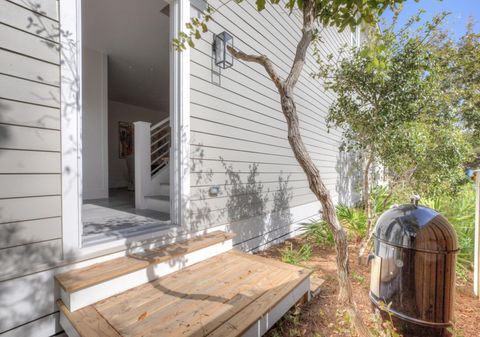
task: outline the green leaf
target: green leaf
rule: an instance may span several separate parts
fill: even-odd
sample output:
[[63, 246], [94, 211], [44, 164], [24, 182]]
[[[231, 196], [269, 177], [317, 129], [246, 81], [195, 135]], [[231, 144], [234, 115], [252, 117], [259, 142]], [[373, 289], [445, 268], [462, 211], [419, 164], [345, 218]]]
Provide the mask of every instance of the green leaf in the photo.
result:
[[264, 0], [256, 0], [256, 6], [258, 11], [263, 11], [261, 10], [265, 9], [266, 1]]

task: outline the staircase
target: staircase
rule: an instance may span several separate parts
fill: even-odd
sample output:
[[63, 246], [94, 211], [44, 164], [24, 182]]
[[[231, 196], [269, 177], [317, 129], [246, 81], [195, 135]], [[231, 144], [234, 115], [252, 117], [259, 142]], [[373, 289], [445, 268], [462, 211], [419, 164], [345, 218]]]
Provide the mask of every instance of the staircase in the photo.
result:
[[180, 336], [184, 337], [203, 336], [220, 337], [261, 336], [295, 304], [309, 299], [311, 293], [310, 270], [257, 256], [232, 250], [232, 234], [217, 231], [166, 246], [146, 250], [83, 268], [56, 275], [56, 279], [61, 288], [61, 298], [57, 302], [60, 309], [60, 323], [69, 337], [89, 337], [112, 336], [120, 337], [141, 336]]
[[134, 133], [135, 137], [135, 208], [140, 209], [148, 209], [158, 211], [165, 213], [170, 213], [170, 207], [169, 162], [170, 158], [171, 134], [168, 117], [156, 124], [152, 125], [150, 123], [138, 121], [134, 123], [135, 129]]

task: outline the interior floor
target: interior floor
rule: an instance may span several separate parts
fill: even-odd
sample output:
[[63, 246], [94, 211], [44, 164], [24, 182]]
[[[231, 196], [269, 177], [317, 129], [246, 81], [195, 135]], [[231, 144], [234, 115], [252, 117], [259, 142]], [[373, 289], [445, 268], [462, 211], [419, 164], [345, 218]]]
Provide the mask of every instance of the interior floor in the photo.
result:
[[155, 231], [166, 229], [171, 227], [170, 216], [169, 214], [153, 210], [146, 210], [135, 209], [134, 202], [134, 192], [125, 188], [109, 189], [109, 199], [84, 200], [82, 208], [83, 232], [83, 245], [86, 246], [102, 243], [136, 235], [140, 235]]

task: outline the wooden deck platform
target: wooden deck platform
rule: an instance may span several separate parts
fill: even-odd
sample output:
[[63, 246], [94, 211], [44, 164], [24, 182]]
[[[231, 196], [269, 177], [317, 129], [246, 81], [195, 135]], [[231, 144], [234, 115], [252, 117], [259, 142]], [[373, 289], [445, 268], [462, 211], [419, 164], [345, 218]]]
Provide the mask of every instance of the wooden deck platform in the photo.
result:
[[101, 301], [72, 313], [59, 301], [63, 321], [62, 326], [71, 325], [69, 336], [74, 335], [85, 337], [108, 336], [124, 337], [137, 336], [216, 336], [220, 337], [235, 336], [261, 336], [293, 305], [307, 295], [310, 288], [309, 270], [248, 254], [233, 251], [229, 251], [166, 276]]

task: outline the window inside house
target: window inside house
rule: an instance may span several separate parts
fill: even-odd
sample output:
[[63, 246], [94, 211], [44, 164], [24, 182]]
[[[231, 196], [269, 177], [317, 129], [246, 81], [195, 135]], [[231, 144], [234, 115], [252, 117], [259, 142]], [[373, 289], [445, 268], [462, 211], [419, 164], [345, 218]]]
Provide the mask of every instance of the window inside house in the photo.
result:
[[82, 198], [83, 246], [89, 246], [129, 237], [152, 233], [170, 226], [169, 150], [170, 146], [169, 105], [169, 43], [170, 11], [167, 2], [160, 0], [82, 0]]

